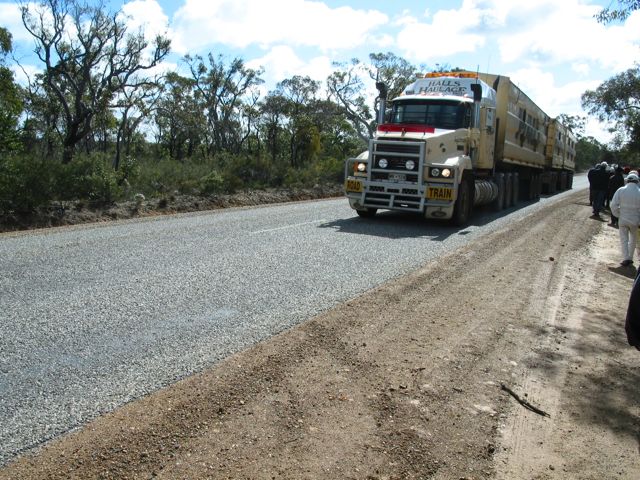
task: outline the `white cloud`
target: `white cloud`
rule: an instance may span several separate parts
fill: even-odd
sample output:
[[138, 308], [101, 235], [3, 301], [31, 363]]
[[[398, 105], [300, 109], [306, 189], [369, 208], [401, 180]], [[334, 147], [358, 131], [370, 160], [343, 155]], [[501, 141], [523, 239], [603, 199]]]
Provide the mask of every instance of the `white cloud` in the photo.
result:
[[18, 4], [13, 2], [10, 3], [4, 2], [0, 4], [0, 26], [1, 26], [9, 30], [12, 35], [12, 39], [14, 43], [18, 41], [29, 41], [32, 37], [23, 26], [20, 8]]
[[[154, 39], [159, 36], [171, 37], [169, 26], [169, 19], [161, 7], [156, 0], [132, 0], [122, 6], [121, 13], [121, 20], [125, 23], [128, 33], [135, 34], [139, 31], [143, 32], [148, 45], [144, 53], [146, 57], [146, 61], [150, 61], [155, 53], [155, 46]], [[161, 71], [163, 67], [154, 70]]]
[[13, 72], [15, 82], [23, 86], [27, 86], [29, 84], [29, 80], [33, 81], [35, 75], [42, 72], [42, 68], [27, 64], [19, 66], [14, 64], [10, 67]]
[[584, 135], [593, 137], [602, 143], [607, 144], [613, 140], [614, 136], [609, 130], [614, 125], [599, 122], [596, 118], [592, 117], [588, 117], [585, 126], [585, 131]]
[[585, 128], [585, 135], [594, 137], [605, 143], [609, 142], [613, 136], [608, 132], [608, 126], [592, 117], [588, 117], [586, 113], [581, 107], [581, 96], [583, 92], [595, 89], [601, 82], [597, 80], [585, 81], [573, 81], [557, 86], [555, 76], [547, 71], [543, 71], [538, 68], [523, 68], [506, 74], [523, 91], [545, 112], [552, 117], [556, 117], [561, 114], [576, 115], [588, 118]]
[[308, 76], [313, 79], [323, 82], [334, 70], [331, 59], [325, 56], [314, 57], [307, 61], [300, 58], [291, 47], [281, 45], [272, 48], [265, 56], [246, 62], [247, 66], [254, 69], [264, 67], [265, 73], [275, 83], [297, 75], [304, 76]]
[[330, 8], [322, 2], [305, 0], [282, 0], [278, 2], [267, 2], [263, 0], [186, 0], [185, 4], [176, 12], [173, 21], [175, 50], [180, 53], [188, 53], [214, 43], [218, 43], [239, 48], [243, 48], [253, 44], [267, 47], [277, 44], [287, 44], [295, 46], [314, 46], [323, 50], [338, 49], [351, 49], [366, 42], [375, 29], [388, 21], [387, 16], [375, 10], [356, 10], [350, 7]]
[[587, 63], [583, 62], [576, 62], [571, 65], [571, 70], [583, 76], [585, 76], [589, 75], [590, 71], [590, 67]]
[[588, 90], [597, 88], [599, 81], [573, 81], [557, 86], [555, 77], [551, 72], [537, 68], [523, 68], [506, 74], [520, 88], [541, 108], [550, 116], [555, 117], [563, 113], [573, 115], [585, 115], [580, 106], [582, 93]]
[[397, 45], [410, 60], [423, 61], [432, 58], [445, 57], [464, 52], [472, 52], [485, 44], [485, 37], [474, 32], [480, 24], [482, 19], [472, 1], [464, 1], [460, 10], [441, 10], [432, 15], [432, 24], [419, 22], [413, 17], [405, 16], [399, 19], [395, 24], [403, 26], [397, 37]]
[[[503, 61], [507, 63], [520, 61], [531, 62], [544, 62], [551, 65], [569, 62], [576, 63], [594, 62], [603, 68], [619, 70], [629, 67], [640, 51], [636, 43], [640, 40], [640, 12], [636, 12], [624, 25], [605, 26], [596, 22], [593, 16], [599, 11], [600, 7], [592, 5], [584, 5], [575, 0], [566, 0], [562, 2], [546, 2], [537, 4], [535, 9], [528, 11], [527, 22], [521, 22], [516, 34], [506, 32], [498, 38], [500, 52]], [[513, 22], [517, 20], [512, 18], [509, 29], [514, 31]], [[516, 15], [513, 10], [510, 15]]]
[[127, 3], [122, 6], [122, 12], [126, 17], [126, 24], [129, 31], [133, 32], [139, 29], [143, 29], [147, 37], [151, 39], [158, 35], [165, 35], [168, 31], [169, 20], [162, 8], [156, 0], [134, 0]]

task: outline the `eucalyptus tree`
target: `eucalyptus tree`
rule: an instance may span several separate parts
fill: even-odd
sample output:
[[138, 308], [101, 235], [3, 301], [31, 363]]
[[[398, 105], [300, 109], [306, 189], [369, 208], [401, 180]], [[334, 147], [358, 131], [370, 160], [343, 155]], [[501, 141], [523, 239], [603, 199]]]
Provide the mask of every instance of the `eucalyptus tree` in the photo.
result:
[[109, 109], [115, 98], [128, 88], [137, 88], [149, 82], [144, 74], [159, 64], [170, 51], [170, 40], [158, 34], [151, 42], [146, 39], [143, 31], [129, 32], [125, 16], [120, 12], [109, 12], [102, 2], [97, 3], [79, 0], [42, 0], [37, 3], [23, 3], [21, 7], [23, 25], [36, 42], [35, 52], [44, 67], [42, 79], [50, 93], [60, 106], [63, 123], [61, 134], [63, 164], [72, 161], [76, 147], [92, 130], [92, 121], [99, 112]]
[[337, 69], [327, 78], [327, 86], [331, 99], [341, 106], [343, 113], [355, 130], [362, 141], [367, 142], [375, 133], [377, 119], [379, 115], [379, 94], [376, 94], [376, 84], [384, 85], [384, 90], [387, 98], [392, 99], [399, 95], [408, 83], [412, 81], [418, 69], [404, 59], [390, 52], [385, 53], [370, 53], [369, 58], [369, 63], [364, 63], [357, 59], [353, 59], [348, 63], [336, 64]]
[[634, 67], [616, 75], [602, 83], [594, 90], [586, 91], [582, 96], [582, 105], [589, 114], [594, 115], [600, 120], [614, 122], [617, 133], [622, 134], [631, 148], [636, 151], [640, 151], [640, 64], [636, 64]]
[[[597, 20], [602, 23], [607, 23], [626, 20], [633, 11], [640, 10], [640, 0], [616, 0], [616, 2], [610, 2], [609, 6], [601, 10], [596, 16]], [[615, 3], [615, 6], [612, 5]]]
[[140, 84], [136, 87], [125, 87], [117, 97], [111, 107], [118, 112], [117, 126], [115, 136], [115, 150], [113, 166], [116, 170], [120, 167], [122, 154], [129, 158], [133, 139], [142, 123], [150, 118], [157, 105], [161, 94], [160, 83], [160, 79], [154, 78], [149, 82]]
[[266, 149], [270, 157], [273, 164], [276, 164], [283, 149], [282, 144], [283, 133], [287, 119], [286, 111], [287, 99], [280, 93], [274, 91], [269, 93], [259, 102], [259, 118], [258, 118], [260, 134], [263, 138], [266, 145]]
[[0, 152], [8, 152], [17, 150], [19, 148], [18, 133], [18, 128], [19, 118], [23, 108], [22, 95], [22, 91], [14, 81], [14, 76], [11, 70], [6, 64], [6, 56], [11, 52], [12, 46], [12, 38], [11, 33], [6, 29], [0, 26]]
[[185, 61], [188, 65], [201, 106], [201, 110], [206, 115], [206, 139], [207, 153], [212, 154], [224, 151], [238, 152], [246, 133], [243, 129], [247, 126], [242, 122], [243, 108], [247, 102], [254, 105], [257, 101], [257, 87], [263, 83], [261, 77], [262, 71], [246, 67], [243, 60], [239, 58], [232, 59], [227, 66], [222, 55], [216, 57], [210, 52], [206, 60], [200, 56], [186, 56]]
[[314, 121], [314, 115], [318, 102], [318, 94], [320, 86], [320, 82], [313, 80], [307, 76], [295, 76], [277, 83], [276, 91], [284, 100], [284, 111], [287, 116], [286, 128], [289, 134], [289, 159], [291, 167], [298, 167], [306, 160], [310, 159], [320, 151], [320, 125]]
[[169, 155], [174, 160], [183, 161], [194, 156], [205, 141], [206, 133], [206, 117], [193, 79], [182, 76], [174, 72], [169, 72], [166, 76], [163, 83], [162, 91], [154, 110], [154, 118], [157, 131], [156, 141]]
[[375, 125], [373, 121], [372, 107], [371, 103], [372, 97], [364, 78], [367, 68], [357, 59], [352, 59], [350, 63], [335, 64], [339, 69], [333, 72], [327, 79], [327, 88], [331, 99], [341, 107], [343, 114], [353, 127], [361, 140], [365, 143], [372, 137], [375, 131]]

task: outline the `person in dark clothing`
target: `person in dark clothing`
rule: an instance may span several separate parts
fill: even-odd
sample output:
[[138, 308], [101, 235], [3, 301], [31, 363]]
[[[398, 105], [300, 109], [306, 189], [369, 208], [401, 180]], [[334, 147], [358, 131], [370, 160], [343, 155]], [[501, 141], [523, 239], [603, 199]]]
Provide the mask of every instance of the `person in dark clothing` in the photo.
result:
[[594, 174], [596, 170], [599, 166], [599, 164], [598, 164], [588, 170], [587, 176], [589, 184], [589, 205], [592, 206], [593, 204], [593, 200], [594, 192], [592, 187], [591, 186]]
[[639, 270], [633, 285], [631, 292], [626, 318], [625, 328], [629, 345], [634, 347], [640, 351], [640, 270]]
[[[623, 173], [623, 167], [617, 166], [613, 175], [609, 178], [607, 198], [609, 203], [610, 203], [614, 195], [617, 190], [625, 185]], [[609, 226], [618, 227], [618, 219], [612, 212], [611, 217], [611, 222]]]
[[600, 218], [600, 212], [603, 210], [608, 188], [609, 180], [609, 175], [607, 171], [608, 166], [604, 161], [593, 172], [590, 179], [590, 186], [593, 193], [593, 217]]

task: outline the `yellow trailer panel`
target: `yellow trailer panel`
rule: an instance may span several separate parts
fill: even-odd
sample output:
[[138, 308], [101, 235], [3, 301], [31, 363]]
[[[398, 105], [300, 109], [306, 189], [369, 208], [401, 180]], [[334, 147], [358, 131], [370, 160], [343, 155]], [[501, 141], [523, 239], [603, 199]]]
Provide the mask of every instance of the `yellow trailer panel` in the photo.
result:
[[[547, 143], [547, 137], [546, 132], [550, 119], [521, 89], [511, 81], [509, 77], [484, 73], [480, 73], [479, 78], [484, 81], [495, 89], [497, 102], [496, 111], [496, 135], [495, 156], [496, 162], [501, 163], [526, 166], [543, 169], [546, 163], [545, 150]], [[479, 168], [492, 168], [494, 165], [479, 165]]]
[[546, 166], [550, 169], [571, 171], [575, 170], [576, 138], [572, 132], [560, 123], [558, 119], [553, 119], [549, 125], [548, 134], [548, 140], [546, 150], [547, 161]]

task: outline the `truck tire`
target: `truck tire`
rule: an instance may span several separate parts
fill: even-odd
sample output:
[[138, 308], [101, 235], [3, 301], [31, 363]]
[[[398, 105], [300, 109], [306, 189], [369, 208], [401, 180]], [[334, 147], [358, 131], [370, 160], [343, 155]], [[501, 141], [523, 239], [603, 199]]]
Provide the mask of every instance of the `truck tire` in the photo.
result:
[[463, 178], [459, 185], [458, 194], [454, 207], [454, 212], [451, 220], [454, 225], [459, 226], [463, 226], [467, 224], [472, 212], [473, 200], [471, 187], [471, 183], [466, 176]]
[[498, 194], [495, 200], [491, 203], [491, 207], [493, 211], [500, 211], [504, 208], [505, 190], [505, 182], [503, 173], [496, 173], [493, 179], [496, 184], [498, 188]]
[[365, 208], [367, 209], [356, 210], [356, 213], [362, 218], [371, 218], [375, 216], [377, 212], [377, 208]]
[[505, 190], [504, 207], [507, 208], [511, 207], [513, 204], [513, 177], [512, 173], [505, 173]]
[[562, 172], [560, 173], [559, 178], [559, 191], [563, 191], [567, 190], [568, 180], [567, 176], [567, 172]]
[[519, 174], [516, 172], [512, 174], [513, 176], [513, 187], [512, 191], [513, 199], [512, 205], [516, 205], [519, 203], [520, 187], [520, 183]]
[[526, 187], [526, 197], [525, 197], [527, 201], [531, 201], [534, 199], [535, 195], [535, 189], [534, 176], [532, 175], [531, 174], [527, 180]]
[[543, 178], [542, 174], [536, 174], [535, 177], [535, 195], [534, 200], [539, 201], [541, 197], [542, 192]]

